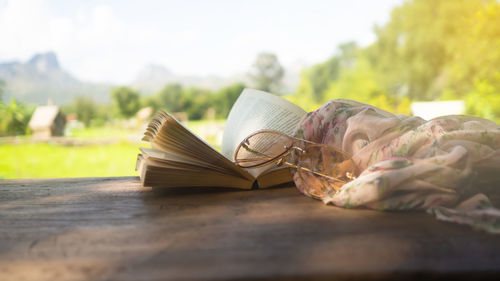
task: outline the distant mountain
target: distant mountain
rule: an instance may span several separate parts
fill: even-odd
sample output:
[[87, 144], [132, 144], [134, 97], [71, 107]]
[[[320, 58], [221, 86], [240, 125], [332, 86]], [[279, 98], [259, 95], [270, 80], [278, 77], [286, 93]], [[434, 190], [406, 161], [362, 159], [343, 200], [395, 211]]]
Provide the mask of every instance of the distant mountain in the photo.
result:
[[[6, 83], [3, 97], [4, 101], [8, 101], [13, 97], [20, 101], [37, 104], [46, 104], [49, 99], [59, 105], [71, 103], [75, 97], [82, 96], [90, 98], [99, 103], [106, 103], [110, 101], [110, 91], [113, 85], [109, 84], [88, 83], [79, 80], [66, 71], [62, 69], [55, 53], [49, 52], [35, 55], [25, 63], [16, 61], [0, 63], [0, 79]], [[162, 66], [151, 64], [140, 71], [134, 80], [129, 86], [138, 90], [145, 95], [154, 94], [170, 83], [179, 83], [186, 87], [197, 87], [212, 90], [216, 90], [237, 82], [243, 82], [251, 88], [252, 84], [245, 73], [236, 74], [230, 77], [208, 76], [178, 75]], [[295, 65], [286, 69], [283, 81], [283, 93], [290, 93], [295, 91], [298, 83], [301, 66]]]
[[233, 83], [244, 80], [237, 76], [226, 78], [215, 76], [203, 76], [181, 75], [175, 74], [161, 65], [151, 64], [142, 69], [131, 84], [132, 87], [139, 90], [145, 94], [150, 94], [155, 93], [160, 90], [166, 85], [172, 83], [178, 83], [184, 85], [182, 86], [190, 87], [194, 86], [211, 90], [216, 90]]
[[61, 68], [56, 55], [52, 52], [48, 52], [41, 54], [37, 54], [25, 63], [15, 61], [4, 63], [0, 63], [0, 79], [5, 82], [4, 100], [8, 101], [13, 97], [21, 101], [36, 104], [46, 104], [49, 98], [56, 104], [63, 104], [70, 103], [76, 96], [83, 96], [91, 98], [98, 102], [108, 102], [111, 85], [88, 83], [80, 81]]
[[[152, 94], [157, 92], [162, 89], [165, 85], [172, 83], [179, 83], [186, 87], [197, 87], [212, 90], [216, 90], [234, 83], [242, 82], [251, 87], [253, 83], [245, 73], [236, 74], [229, 77], [222, 77], [213, 75], [209, 76], [177, 75], [161, 65], [151, 64], [142, 69], [131, 84], [132, 87], [140, 91], [144, 94]], [[290, 93], [294, 92], [297, 86], [303, 64], [295, 64], [286, 69], [282, 82], [283, 86], [282, 93]]]

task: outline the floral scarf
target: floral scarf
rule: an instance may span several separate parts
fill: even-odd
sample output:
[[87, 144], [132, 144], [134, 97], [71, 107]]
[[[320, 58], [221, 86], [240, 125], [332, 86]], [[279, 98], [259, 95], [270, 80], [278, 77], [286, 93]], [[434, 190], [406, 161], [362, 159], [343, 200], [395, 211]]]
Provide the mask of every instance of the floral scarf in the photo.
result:
[[[470, 225], [494, 233], [500, 233], [500, 210], [494, 208], [486, 196], [482, 193], [488, 190], [497, 194], [500, 187], [500, 126], [491, 121], [471, 116], [445, 116], [426, 121], [421, 118], [393, 114], [373, 106], [350, 100], [341, 99], [328, 102], [316, 111], [308, 113], [301, 121], [294, 133], [295, 137], [319, 143], [332, 145], [349, 153], [359, 169], [359, 174], [356, 179], [342, 186], [337, 192], [325, 191], [322, 197], [323, 202], [346, 208], [362, 207], [380, 210], [424, 210], [435, 215], [436, 219]], [[312, 184], [293, 171], [294, 180], [298, 189], [307, 196]]]

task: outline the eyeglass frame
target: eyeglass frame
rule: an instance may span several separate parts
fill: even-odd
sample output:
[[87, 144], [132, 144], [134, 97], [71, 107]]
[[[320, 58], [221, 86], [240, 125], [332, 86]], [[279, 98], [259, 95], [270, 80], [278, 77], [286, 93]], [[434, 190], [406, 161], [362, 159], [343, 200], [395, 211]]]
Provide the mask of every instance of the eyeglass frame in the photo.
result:
[[[292, 149], [295, 149], [299, 151], [299, 153], [304, 154], [308, 152], [306, 150], [295, 145], [296, 142], [303, 142], [307, 145], [325, 147], [329, 149], [332, 149], [336, 152], [340, 153], [344, 156], [345, 160], [338, 163], [342, 163], [348, 160], [352, 161], [352, 156], [348, 153], [342, 150], [330, 145], [312, 142], [306, 140], [293, 137], [276, 130], [263, 129], [255, 132], [249, 135], [243, 139], [237, 147], [236, 152], [234, 156], [236, 165], [243, 168], [253, 168], [266, 165], [276, 160], [276, 165], [280, 166], [284, 164], [290, 167], [297, 169], [301, 169], [319, 176], [325, 177], [331, 180], [343, 182], [347, 182], [346, 181], [311, 170], [305, 167], [300, 166], [290, 163], [285, 160], [286, 156], [292, 153]], [[248, 149], [248, 146], [244, 143], [246, 143], [248, 139], [260, 133], [271, 133], [283, 136], [291, 139], [292, 146], [288, 147], [284, 144], [285, 151], [274, 157], [270, 157], [260, 152]], [[258, 164], [253, 165], [249, 166], [242, 166], [238, 163], [241, 163], [243, 159], [238, 160], [237, 157], [238, 152], [242, 147], [247, 150], [256, 154], [266, 157], [270, 159]], [[351, 180], [355, 179], [357, 177], [349, 172], [346, 172], [345, 176]], [[354, 169], [356, 171], [357, 167], [353, 161]]]

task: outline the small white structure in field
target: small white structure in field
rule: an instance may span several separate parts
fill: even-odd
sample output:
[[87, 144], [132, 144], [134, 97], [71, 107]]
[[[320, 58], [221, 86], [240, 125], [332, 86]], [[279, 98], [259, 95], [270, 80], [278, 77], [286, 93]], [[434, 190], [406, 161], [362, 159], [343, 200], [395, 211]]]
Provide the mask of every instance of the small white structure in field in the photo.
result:
[[464, 101], [458, 100], [453, 100], [451, 101], [444, 101], [422, 102], [412, 102], [411, 107], [412, 115], [421, 117], [426, 120], [429, 120], [441, 116], [450, 115], [465, 114], [465, 105]]
[[38, 138], [47, 138], [53, 136], [62, 136], [64, 132], [66, 121], [64, 116], [57, 106], [53, 105], [49, 105], [45, 106], [41, 106], [37, 107], [30, 120], [29, 126], [33, 132], [33, 137]]
[[149, 120], [153, 114], [153, 108], [151, 107], [147, 107], [140, 109], [136, 114], [136, 119], [141, 123], [143, 123], [149, 121]]

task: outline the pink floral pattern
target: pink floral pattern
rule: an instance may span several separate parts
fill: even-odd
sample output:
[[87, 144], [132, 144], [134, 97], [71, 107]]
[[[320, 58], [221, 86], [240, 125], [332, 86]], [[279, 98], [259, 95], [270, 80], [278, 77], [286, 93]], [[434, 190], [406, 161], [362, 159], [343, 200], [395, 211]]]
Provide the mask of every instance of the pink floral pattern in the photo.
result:
[[[295, 137], [340, 148], [350, 154], [359, 171], [356, 179], [344, 185], [336, 192], [326, 191], [322, 197], [323, 202], [346, 208], [361, 207], [382, 210], [425, 210], [435, 215], [438, 219], [471, 225], [493, 233], [500, 233], [500, 211], [492, 206], [488, 199], [481, 191], [489, 188], [491, 192], [498, 192], [500, 185], [500, 126], [489, 120], [471, 116], [445, 116], [426, 121], [421, 118], [393, 114], [376, 107], [354, 101], [342, 99], [330, 101], [317, 110], [309, 113], [302, 119], [295, 132]], [[306, 182], [293, 170], [294, 180], [298, 189], [308, 196], [311, 182]]]

